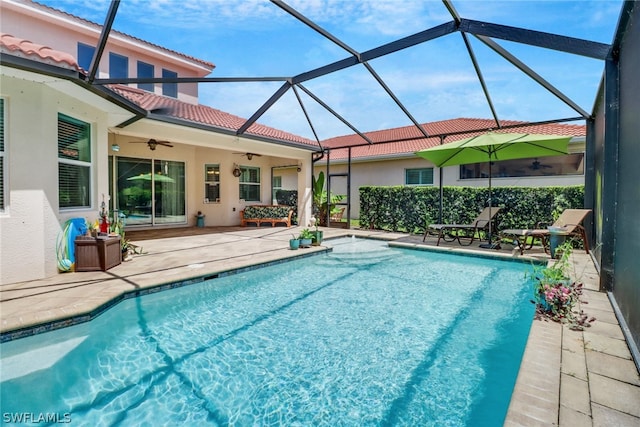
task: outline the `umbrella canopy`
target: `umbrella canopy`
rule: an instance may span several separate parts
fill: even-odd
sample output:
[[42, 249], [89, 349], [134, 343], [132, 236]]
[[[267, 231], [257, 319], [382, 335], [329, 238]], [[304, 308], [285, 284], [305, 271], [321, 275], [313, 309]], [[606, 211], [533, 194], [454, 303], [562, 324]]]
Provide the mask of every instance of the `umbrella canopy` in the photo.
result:
[[[153, 179], [157, 182], [170, 182], [172, 183], [176, 181], [170, 177], [165, 175], [159, 174], [153, 174]], [[134, 176], [127, 178], [127, 180], [138, 180], [151, 181], [152, 179], [152, 174], [150, 173], [145, 173], [147, 174], [142, 174]]]
[[439, 167], [504, 160], [541, 157], [568, 154], [568, 143], [571, 137], [567, 136], [519, 133], [496, 133], [491, 132], [481, 135], [430, 148], [416, 152], [416, 155], [429, 160]]
[[[491, 165], [493, 161], [543, 157], [568, 154], [568, 144], [571, 136], [517, 133], [496, 133], [490, 132], [488, 133], [438, 146], [416, 152], [416, 155], [431, 161], [438, 167], [489, 162], [489, 173], [488, 182], [489, 194], [488, 207], [492, 207], [491, 184]], [[499, 244], [495, 245], [491, 243], [492, 236], [491, 223], [489, 223], [489, 243], [480, 247], [493, 248], [499, 248]]]

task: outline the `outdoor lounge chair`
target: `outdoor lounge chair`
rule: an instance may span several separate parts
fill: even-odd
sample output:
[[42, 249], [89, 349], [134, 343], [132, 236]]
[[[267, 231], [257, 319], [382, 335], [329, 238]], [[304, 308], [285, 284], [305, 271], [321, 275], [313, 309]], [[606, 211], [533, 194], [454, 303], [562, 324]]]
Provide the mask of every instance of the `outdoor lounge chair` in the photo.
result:
[[346, 208], [342, 207], [331, 213], [330, 217], [330, 221], [333, 222], [341, 222], [342, 220], [345, 209]]
[[437, 243], [437, 247], [442, 239], [448, 242], [452, 242], [457, 240], [460, 245], [465, 246], [471, 245], [478, 235], [479, 240], [480, 233], [489, 229], [490, 222], [494, 220], [496, 215], [500, 209], [499, 207], [486, 207], [471, 224], [430, 224], [425, 231], [423, 238], [423, 243], [428, 234], [437, 234], [438, 238]]
[[586, 252], [589, 253], [589, 248], [585, 230], [582, 223], [587, 214], [592, 211], [589, 209], [566, 209], [554, 223], [549, 227], [543, 228], [546, 224], [538, 223], [535, 229], [509, 229], [501, 230], [499, 234], [503, 238], [511, 240], [518, 246], [521, 255], [527, 250], [531, 249], [536, 239], [540, 240], [546, 253], [548, 253], [549, 240], [551, 235], [550, 229], [554, 229], [559, 231], [566, 236], [581, 237]]

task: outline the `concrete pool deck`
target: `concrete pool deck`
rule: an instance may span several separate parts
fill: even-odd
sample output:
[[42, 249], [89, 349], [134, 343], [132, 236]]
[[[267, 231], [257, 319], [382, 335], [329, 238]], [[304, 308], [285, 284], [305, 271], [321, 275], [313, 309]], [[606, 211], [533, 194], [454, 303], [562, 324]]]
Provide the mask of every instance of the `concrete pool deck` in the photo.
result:
[[[93, 318], [128, 295], [140, 294], [162, 285], [170, 287], [175, 283], [192, 283], [239, 269], [283, 260], [296, 256], [307, 256], [327, 249], [321, 246], [294, 251], [288, 250], [288, 241], [292, 234], [299, 234], [300, 228], [211, 227], [128, 232], [127, 237], [143, 248], [144, 253], [105, 272], [64, 273], [42, 280], [2, 285], [0, 295], [0, 332], [3, 340], [44, 331]], [[572, 257], [576, 278], [585, 284], [582, 309], [597, 320], [586, 331], [573, 331], [556, 323], [534, 320], [505, 424], [509, 426], [640, 426], [640, 377], [606, 293], [598, 292], [598, 275], [589, 256], [582, 251], [575, 251]], [[479, 249], [477, 244], [467, 247], [445, 243], [435, 248], [435, 238], [429, 237], [424, 244], [421, 236], [364, 230], [328, 229], [324, 228], [324, 239], [354, 235], [385, 240], [394, 245], [425, 249], [461, 252], [487, 255], [487, 251]], [[489, 251], [493, 256], [521, 258], [508, 247], [500, 251]], [[548, 259], [541, 250], [529, 252], [532, 259], [544, 260]]]

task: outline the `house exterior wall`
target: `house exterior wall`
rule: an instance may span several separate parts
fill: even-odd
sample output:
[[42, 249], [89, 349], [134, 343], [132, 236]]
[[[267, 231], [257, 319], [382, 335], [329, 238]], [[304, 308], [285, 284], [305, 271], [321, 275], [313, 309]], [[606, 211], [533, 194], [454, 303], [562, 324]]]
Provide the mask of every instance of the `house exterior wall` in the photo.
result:
[[[172, 148], [158, 146], [155, 151], [150, 151], [146, 144], [130, 144], [131, 139], [125, 135], [109, 135], [109, 145], [116, 143], [121, 147], [117, 153], [110, 152], [112, 156], [176, 161], [185, 163], [186, 210], [187, 216], [186, 222], [172, 225], [188, 225], [193, 226], [197, 223], [195, 214], [199, 211], [205, 215], [205, 225], [210, 226], [236, 226], [240, 224], [240, 211], [250, 204], [272, 204], [271, 188], [271, 167], [292, 164], [292, 159], [270, 156], [256, 156], [250, 160], [232, 151], [195, 145], [198, 141], [194, 139], [189, 145], [188, 130], [184, 129], [183, 143], [174, 143]], [[231, 173], [236, 164], [240, 166], [260, 167], [260, 201], [245, 201], [240, 199], [240, 180]], [[205, 201], [205, 168], [206, 164], [217, 164], [220, 168], [220, 202]], [[294, 175], [287, 173], [286, 189], [298, 190], [298, 172]], [[217, 138], [223, 143], [225, 136], [209, 133], [210, 142], [214, 143]]]
[[[37, 279], [57, 274], [56, 241], [65, 221], [74, 217], [97, 217], [98, 194], [108, 194], [107, 179], [107, 152], [106, 148], [108, 115], [88, 103], [84, 103], [44, 85], [2, 75], [0, 82], [0, 94], [5, 100], [6, 117], [5, 132], [6, 153], [8, 160], [7, 177], [7, 208], [0, 216], [0, 284]], [[58, 112], [86, 122], [91, 126], [93, 168], [91, 172], [92, 197], [90, 209], [60, 211], [58, 199], [58, 173], [57, 130]]]
[[[70, 54], [77, 59], [78, 42], [91, 46], [96, 46], [101, 33], [99, 26], [51, 10], [43, 11], [41, 7], [7, 0], [3, 0], [0, 18], [0, 27], [2, 32]], [[109, 78], [109, 52], [128, 57], [128, 76], [132, 78], [137, 77], [137, 60], [154, 65], [155, 77], [161, 78], [163, 68], [177, 73], [179, 77], [204, 77], [212, 71], [203, 65], [162, 49], [152, 47], [141, 41], [116, 34], [112, 32], [100, 62], [97, 78]], [[198, 84], [179, 84], [178, 89], [178, 99], [185, 102], [198, 103]], [[162, 84], [155, 84], [155, 93], [162, 95]]]

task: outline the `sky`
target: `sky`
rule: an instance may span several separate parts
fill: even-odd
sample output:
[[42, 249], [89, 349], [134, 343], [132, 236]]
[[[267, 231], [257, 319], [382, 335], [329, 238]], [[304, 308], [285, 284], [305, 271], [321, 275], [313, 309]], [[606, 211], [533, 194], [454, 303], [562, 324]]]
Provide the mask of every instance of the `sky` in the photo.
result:
[[[112, 28], [167, 48], [214, 63], [216, 67], [210, 77], [291, 77], [348, 57], [349, 53], [270, 2], [258, 0], [122, 0]], [[369, 65], [419, 123], [464, 117], [493, 118], [460, 32], [455, 33], [370, 61]], [[440, 0], [287, 0], [287, 4], [356, 51], [362, 52], [450, 21], [452, 17]], [[452, 0], [453, 6], [462, 18], [546, 32], [608, 44], [613, 41], [622, 4], [621, 0], [575, 1], [508, 1]], [[302, 84], [359, 131], [364, 132], [412, 125], [411, 120], [393, 100], [364, 65], [360, 64]], [[499, 119], [506, 120], [541, 121], [575, 117], [580, 115], [470, 34], [469, 39]], [[588, 112], [592, 111], [604, 68], [603, 61], [495, 39], [503, 47]], [[200, 103], [246, 118], [252, 116], [283, 83], [279, 82], [203, 83], [199, 87]], [[315, 140], [313, 132], [294, 93], [290, 90], [259, 119], [260, 123]], [[304, 92], [298, 91], [319, 140], [355, 133]], [[40, 2], [100, 24], [104, 22], [110, 3], [104, 0], [41, 0]]]

